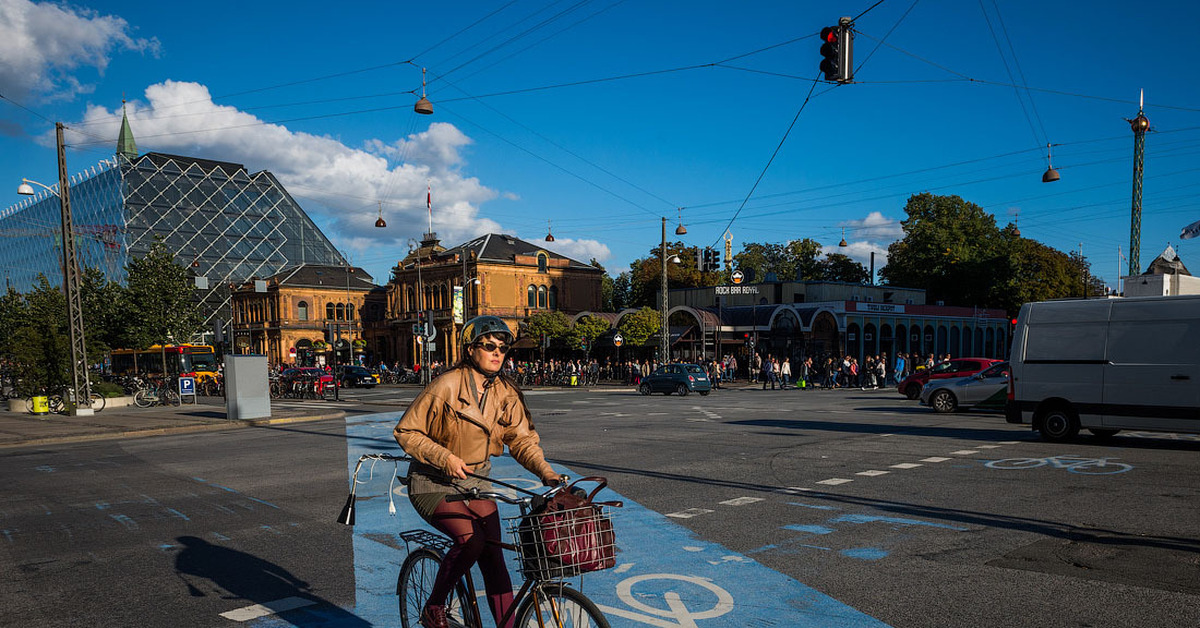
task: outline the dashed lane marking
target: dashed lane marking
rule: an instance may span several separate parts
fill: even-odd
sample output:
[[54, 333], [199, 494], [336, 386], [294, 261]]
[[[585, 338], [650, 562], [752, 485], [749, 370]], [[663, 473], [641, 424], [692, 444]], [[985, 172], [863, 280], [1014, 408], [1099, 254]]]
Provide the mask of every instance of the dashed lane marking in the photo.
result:
[[953, 459], [946, 457], [930, 457], [921, 460], [921, 462], [932, 463], [938, 463], [947, 461]]
[[1000, 447], [1000, 445], [980, 445], [975, 448], [979, 449], [995, 449]]
[[832, 478], [815, 482], [818, 484], [834, 486], [849, 483], [854, 481], [852, 479], [838, 478]]
[[759, 502], [761, 501], [765, 501], [764, 498], [752, 497], [745, 496], [719, 502], [721, 505], [734, 506], [741, 506]]
[[290, 597], [262, 604], [257, 604], [221, 613], [220, 616], [233, 621], [244, 622], [262, 617], [317, 604], [314, 601], [298, 597]]
[[955, 456], [960, 456], [977, 454], [980, 453], [976, 450], [958, 450], [960, 451], [951, 452], [950, 455]]
[[910, 469], [920, 467], [924, 465], [917, 463], [898, 463], [900, 464], [891, 465], [890, 468], [901, 469]]
[[665, 516], [674, 518], [687, 519], [697, 516], [714, 512], [713, 510], [700, 508], [691, 508], [680, 512], [666, 514]]
[[890, 473], [889, 471], [877, 470], [869, 470], [865, 471], [859, 472], [855, 475], [872, 477], [884, 475]]

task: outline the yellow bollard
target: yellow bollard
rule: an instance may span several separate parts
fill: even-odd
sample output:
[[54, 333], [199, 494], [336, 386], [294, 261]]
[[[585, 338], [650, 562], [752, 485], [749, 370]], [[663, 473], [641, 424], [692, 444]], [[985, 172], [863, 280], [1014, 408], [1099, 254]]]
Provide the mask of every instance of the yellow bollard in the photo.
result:
[[44, 415], [49, 414], [48, 400], [47, 396], [41, 395], [43, 396], [35, 396], [31, 399], [33, 400], [31, 412], [36, 415]]

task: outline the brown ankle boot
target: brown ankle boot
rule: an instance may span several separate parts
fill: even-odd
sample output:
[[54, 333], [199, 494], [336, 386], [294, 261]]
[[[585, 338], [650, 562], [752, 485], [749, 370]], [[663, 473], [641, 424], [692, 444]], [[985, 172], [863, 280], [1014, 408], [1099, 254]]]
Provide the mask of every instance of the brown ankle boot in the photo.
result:
[[449, 628], [446, 616], [445, 606], [437, 605], [427, 605], [423, 610], [420, 620], [421, 625], [425, 628]]

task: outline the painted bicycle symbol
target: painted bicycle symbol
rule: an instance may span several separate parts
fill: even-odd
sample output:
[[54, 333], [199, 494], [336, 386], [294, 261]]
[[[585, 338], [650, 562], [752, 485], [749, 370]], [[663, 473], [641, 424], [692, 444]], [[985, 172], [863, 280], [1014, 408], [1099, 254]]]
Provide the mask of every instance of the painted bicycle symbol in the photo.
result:
[[1132, 465], [1120, 462], [1112, 462], [1116, 458], [1088, 458], [1066, 455], [1061, 455], [1045, 458], [1013, 458], [986, 462], [985, 466], [994, 469], [1011, 470], [1030, 469], [1049, 465], [1055, 468], [1061, 468], [1073, 473], [1084, 474], [1116, 474], [1126, 472], [1134, 469]]
[[[728, 591], [706, 578], [676, 574], [646, 574], [625, 579], [618, 584], [616, 590], [619, 599], [634, 610], [597, 605], [606, 615], [615, 616], [662, 628], [698, 628], [697, 620], [706, 620], [728, 614], [734, 607], [733, 597]], [[660, 593], [651, 586], [652, 591], [635, 591], [635, 587], [654, 581], [675, 581], [688, 584], [681, 593], [675, 585]], [[706, 600], [709, 607], [702, 611], [692, 610], [687, 604]], [[660, 608], [642, 601], [660, 599], [667, 608]], [[698, 587], [708, 592], [693, 592]]]

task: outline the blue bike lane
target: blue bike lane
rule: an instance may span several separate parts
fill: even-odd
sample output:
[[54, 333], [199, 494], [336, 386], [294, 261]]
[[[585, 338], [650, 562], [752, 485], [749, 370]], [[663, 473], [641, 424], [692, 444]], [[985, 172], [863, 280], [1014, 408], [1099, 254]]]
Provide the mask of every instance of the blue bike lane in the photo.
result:
[[[614, 520], [619, 551], [616, 568], [586, 575], [574, 584], [600, 606], [615, 628], [654, 626], [703, 628], [784, 625], [795, 627], [882, 627], [886, 624], [736, 552], [702, 539], [660, 514], [630, 501], [608, 488], [598, 499], [625, 501], [625, 507], [615, 511]], [[402, 486], [394, 480], [395, 464], [367, 462], [359, 475], [357, 518], [353, 540], [356, 601], [352, 614], [373, 626], [398, 625], [396, 579], [406, 551], [399, 532], [419, 528], [430, 529], [412, 509]], [[348, 477], [361, 454], [375, 452], [401, 453], [391, 434], [401, 412], [347, 417]], [[540, 483], [508, 456], [493, 459], [493, 477], [519, 486], [540, 487]], [[517, 515], [516, 507], [501, 504], [501, 517]], [[575, 477], [581, 475], [556, 464], [556, 471]], [[514, 583], [521, 582], [514, 568]], [[396, 514], [388, 513], [393, 502]]]

